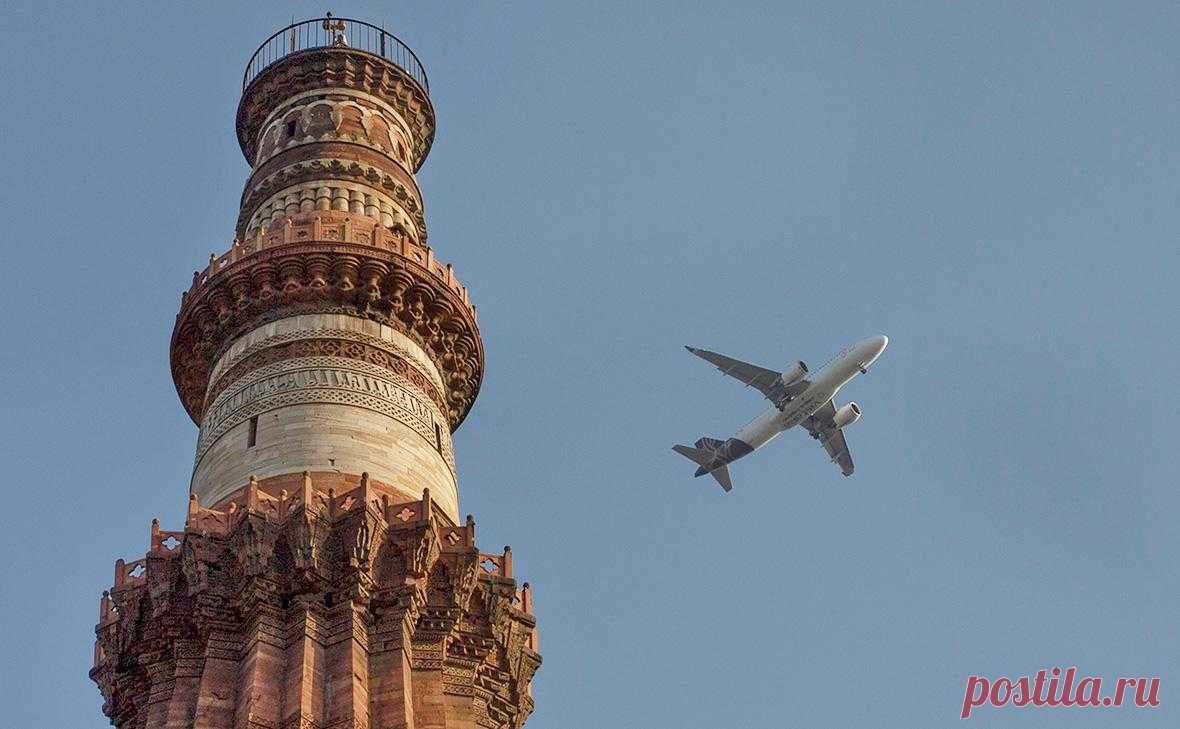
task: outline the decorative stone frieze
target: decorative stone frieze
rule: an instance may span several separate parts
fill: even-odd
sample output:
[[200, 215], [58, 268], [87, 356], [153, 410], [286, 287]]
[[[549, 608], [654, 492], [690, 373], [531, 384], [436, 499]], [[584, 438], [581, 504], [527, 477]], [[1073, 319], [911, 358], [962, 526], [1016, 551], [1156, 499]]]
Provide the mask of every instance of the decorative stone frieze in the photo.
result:
[[[383, 371], [391, 371], [408, 382], [421, 393], [427, 395], [441, 410], [446, 407], [445, 400], [435, 379], [421, 372], [406, 358], [386, 347], [358, 341], [351, 336], [353, 332], [342, 330], [339, 337], [307, 337], [261, 349], [237, 361], [211, 384], [205, 401], [212, 402], [232, 382], [236, 383], [243, 375], [273, 363], [298, 359], [310, 359], [314, 365], [329, 365], [328, 360], [340, 356], [361, 362], [370, 363]], [[307, 335], [320, 335], [322, 330], [310, 330]]]
[[[288, 359], [260, 368], [241, 378], [214, 400], [203, 420], [197, 447], [197, 462], [220, 435], [254, 415], [293, 403], [342, 403], [372, 410], [396, 419], [417, 432], [428, 442], [433, 442], [444, 424], [441, 412], [420, 394], [409, 380], [393, 373], [385, 368], [342, 357], [306, 357]], [[440, 450], [446, 458], [450, 451], [448, 447]]]
[[[374, 219], [397, 235], [403, 235], [420, 246], [425, 237], [425, 225], [398, 201], [366, 183], [345, 182], [329, 179], [311, 179], [284, 189], [257, 203], [245, 225], [246, 236], [250, 237], [262, 226], [277, 222], [284, 217], [304, 212], [336, 210], [348, 211]], [[410, 200], [403, 192], [403, 200]]]
[[239, 239], [253, 236], [247, 234], [247, 225], [263, 201], [280, 191], [315, 180], [329, 179], [368, 185], [376, 189], [406, 211], [420, 231], [420, 244], [425, 242], [426, 230], [421, 193], [411, 172], [371, 149], [353, 144], [334, 142], [318, 142], [290, 147], [255, 168], [244, 188], [236, 231]]
[[257, 167], [279, 152], [292, 147], [313, 142], [346, 141], [378, 150], [409, 170], [413, 167], [408, 150], [413, 146], [412, 131], [398, 112], [377, 97], [348, 89], [330, 88], [304, 92], [288, 97], [273, 110], [261, 127], [257, 157], [251, 163]]
[[104, 694], [104, 711], [117, 727], [160, 726], [230, 728], [246, 715], [253, 726], [440, 726], [471, 721], [483, 727], [520, 727], [534, 706], [529, 684], [540, 663], [531, 590], [513, 579], [511, 550], [489, 555], [476, 549], [474, 520], [458, 525], [434, 506], [428, 491], [419, 501], [398, 502], [364, 475], [349, 485], [338, 476], [306, 474], [293, 478], [251, 482], [211, 509], [192, 499], [184, 531], [169, 532], [152, 523], [148, 552], [141, 560], [116, 562], [114, 584], [101, 600], [93, 669], [90, 674]]
[[261, 136], [267, 121], [280, 105], [300, 94], [325, 89], [358, 91], [381, 102], [396, 113], [410, 133], [412, 147], [408, 152], [414, 172], [423, 163], [433, 141], [435, 126], [435, 114], [428, 95], [412, 78], [396, 65], [370, 55], [352, 52], [344, 48], [326, 47], [304, 51], [289, 55], [252, 81], [243, 94], [237, 115], [238, 138], [247, 160], [252, 163], [257, 159]]
[[370, 218], [353, 213], [316, 211], [288, 216], [244, 242], [236, 243], [226, 255], [213, 258], [205, 271], [195, 273], [192, 288], [184, 294], [172, 341], [172, 369], [183, 404], [197, 423], [205, 408], [212, 360], [221, 349], [261, 323], [302, 313], [345, 313], [379, 322], [409, 336], [439, 369], [444, 381], [447, 414], [452, 432], [461, 422], [476, 397], [483, 370], [482, 342], [466, 290], [455, 278], [451, 268], [434, 260], [432, 250], [392, 234]]

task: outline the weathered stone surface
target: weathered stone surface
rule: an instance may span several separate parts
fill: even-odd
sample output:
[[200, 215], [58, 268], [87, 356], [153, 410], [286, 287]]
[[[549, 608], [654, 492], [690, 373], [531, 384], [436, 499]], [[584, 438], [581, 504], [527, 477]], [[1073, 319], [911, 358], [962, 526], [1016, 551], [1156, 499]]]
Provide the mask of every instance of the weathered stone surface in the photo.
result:
[[268, 323], [238, 338], [213, 365], [197, 448], [191, 490], [203, 503], [215, 503], [251, 476], [262, 479], [304, 471], [333, 471], [355, 475], [367, 471], [376, 480], [399, 490], [401, 499], [419, 499], [424, 489], [431, 489], [435, 500], [453, 521], [458, 519], [458, 491], [448, 414], [443, 409], [442, 378], [433, 363], [409, 337], [372, 321], [339, 314], [317, 314], [292, 317]]
[[114, 588], [102, 597], [92, 677], [103, 691], [105, 712], [118, 727], [363, 726], [372, 727], [455, 726], [520, 727], [533, 708], [530, 681], [540, 664], [530, 588], [513, 580], [511, 551], [485, 555], [475, 547], [475, 522], [457, 525], [425, 495], [420, 501], [395, 501], [365, 476], [351, 488], [339, 478], [300, 476], [297, 489], [290, 480], [253, 481], [210, 510], [193, 500], [184, 531], [166, 532], [153, 523], [148, 554], [133, 563], [116, 562]]
[[354, 212], [326, 212], [292, 213], [272, 223], [251, 239], [236, 242], [227, 254], [212, 257], [206, 270], [194, 273], [192, 288], [184, 292], [171, 343], [172, 373], [183, 404], [196, 423], [202, 421], [214, 361], [240, 338], [273, 321], [311, 314], [343, 314], [395, 330], [411, 340], [442, 376], [450, 428], [456, 429], [474, 402], [483, 375], [483, 345], [467, 291], [457, 280], [450, 266], [436, 260], [431, 250], [394, 235], [370, 219]]
[[[346, 36], [352, 26], [328, 16], [272, 37], [252, 60], [237, 117], [238, 140], [254, 169], [244, 188], [232, 245], [196, 273], [182, 297], [170, 347], [172, 373], [184, 408], [200, 427], [185, 530], [166, 533], [153, 521], [149, 550], [141, 560], [116, 562], [113, 588], [102, 596], [92, 677], [103, 693], [105, 714], [122, 729], [457, 729], [520, 727], [534, 708], [529, 684], [540, 663], [530, 587], [513, 580], [511, 550], [485, 555], [475, 547], [474, 521], [459, 525], [458, 487], [451, 436], [475, 402], [484, 372], [484, 347], [467, 290], [427, 244], [424, 208], [415, 176], [433, 142], [435, 118], [421, 65], [397, 66], [413, 53], [376, 27], [361, 32], [374, 47], [354, 48]], [[300, 39], [323, 37], [328, 47], [300, 45]]]

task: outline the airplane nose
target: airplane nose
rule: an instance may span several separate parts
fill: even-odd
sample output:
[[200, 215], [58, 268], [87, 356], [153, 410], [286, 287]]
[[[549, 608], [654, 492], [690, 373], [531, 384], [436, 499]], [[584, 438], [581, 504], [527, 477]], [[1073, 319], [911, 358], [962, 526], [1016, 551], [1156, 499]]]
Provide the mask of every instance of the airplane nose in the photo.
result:
[[871, 364], [878, 358], [888, 344], [888, 337], [884, 335], [879, 335], [865, 340], [864, 344], [867, 355], [865, 365]]

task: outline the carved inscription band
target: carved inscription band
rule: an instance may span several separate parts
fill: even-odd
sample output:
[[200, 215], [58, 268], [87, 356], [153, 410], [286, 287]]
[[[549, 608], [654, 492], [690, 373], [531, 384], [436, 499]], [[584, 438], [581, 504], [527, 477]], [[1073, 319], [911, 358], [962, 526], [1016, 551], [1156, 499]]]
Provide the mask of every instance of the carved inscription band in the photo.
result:
[[422, 401], [408, 393], [405, 388], [381, 378], [342, 369], [315, 368], [283, 373], [255, 382], [239, 389], [217, 404], [206, 416], [205, 425], [215, 430], [234, 410], [266, 396], [287, 390], [326, 387], [353, 390], [380, 396], [394, 401], [424, 422], [433, 426], [432, 412]]
[[334, 338], [300, 339], [299, 340], [266, 348], [241, 358], [216, 379], [207, 396], [207, 402], [212, 403], [226, 389], [247, 374], [261, 367], [283, 360], [304, 357], [343, 357], [369, 363], [384, 368], [404, 377], [426, 396], [444, 413], [447, 409], [443, 396], [431, 379], [402, 357], [384, 348], [345, 339]]
[[[443, 387], [443, 382], [434, 365], [421, 351], [417, 345], [399, 345], [395, 339], [400, 338], [408, 343], [408, 339], [399, 332], [390, 332], [391, 340], [387, 337], [380, 337], [353, 330], [336, 327], [321, 327], [316, 325], [325, 316], [313, 314], [293, 317], [280, 323], [291, 322], [297, 326], [293, 330], [258, 338], [241, 347], [243, 340], [250, 340], [255, 338], [253, 333], [235, 341], [226, 353], [219, 355], [210, 378], [214, 387], [219, 386], [224, 373], [234, 369], [245, 359], [270, 348], [294, 342], [334, 340], [364, 344], [406, 361], [423, 374], [441, 391]], [[212, 398], [207, 398], [205, 403], [210, 403]], [[323, 354], [330, 354], [325, 350]]]
[[197, 464], [218, 438], [234, 427], [259, 414], [283, 406], [307, 403], [341, 404], [365, 408], [393, 418], [415, 431], [433, 447], [441, 445], [443, 458], [454, 472], [449, 430], [438, 408], [430, 401], [415, 394], [415, 389], [407, 379], [383, 368], [339, 357], [318, 357], [289, 359], [255, 371], [221, 394], [206, 413], [198, 441], [196, 460]]

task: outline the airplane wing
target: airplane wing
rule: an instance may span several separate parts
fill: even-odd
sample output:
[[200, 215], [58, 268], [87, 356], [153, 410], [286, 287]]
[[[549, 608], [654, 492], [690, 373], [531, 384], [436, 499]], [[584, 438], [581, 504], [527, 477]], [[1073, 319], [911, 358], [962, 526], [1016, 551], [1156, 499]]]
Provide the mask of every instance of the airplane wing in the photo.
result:
[[711, 351], [685, 346], [688, 351], [716, 366], [723, 374], [739, 380], [749, 386], [756, 388], [778, 406], [785, 399], [794, 397], [806, 389], [810, 383], [805, 377], [785, 387], [781, 378], [782, 373], [738, 360]]
[[854, 470], [854, 465], [842, 430], [834, 427], [832, 423], [836, 412], [834, 401], [831, 400], [803, 422], [804, 427], [816, 438], [820, 441], [833, 462], [839, 465], [844, 476], [850, 476]]

